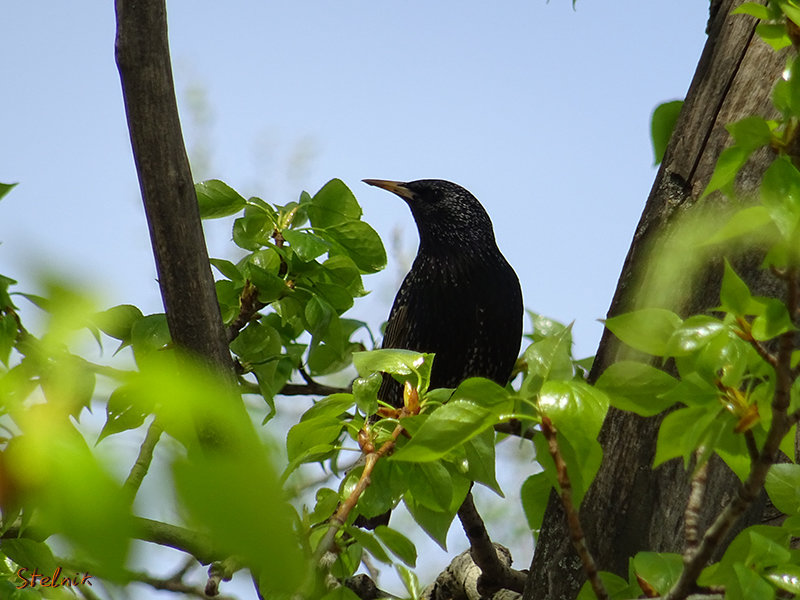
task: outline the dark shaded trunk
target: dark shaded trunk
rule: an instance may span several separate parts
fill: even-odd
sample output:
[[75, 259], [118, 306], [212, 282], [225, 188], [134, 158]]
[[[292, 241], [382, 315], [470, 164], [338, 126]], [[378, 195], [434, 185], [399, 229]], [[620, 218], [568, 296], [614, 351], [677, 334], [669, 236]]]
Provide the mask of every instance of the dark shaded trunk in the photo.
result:
[[232, 373], [232, 362], [217, 300], [189, 164], [183, 140], [174, 90], [167, 34], [166, 6], [164, 0], [116, 0], [117, 25], [116, 52], [134, 157], [147, 216], [160, 286], [170, 331], [175, 344], [218, 366], [222, 372]]
[[[658, 278], [663, 272], [665, 245], [654, 249], [657, 242], [675, 234], [677, 222], [689, 211], [725, 209], [725, 199], [717, 194], [699, 202], [722, 149], [729, 143], [724, 125], [753, 114], [770, 116], [772, 107], [770, 100], [771, 89], [785, 66], [785, 56], [776, 54], [755, 35], [756, 19], [743, 15], [729, 15], [740, 0], [723, 0], [715, 6], [709, 26], [709, 37], [671, 140], [637, 228], [608, 315], [612, 316], [647, 306], [664, 306], [684, 316], [705, 312], [719, 304], [720, 256], [708, 255], [699, 271], [678, 273], [679, 279], [665, 283]], [[679, 459], [651, 469], [661, 417], [645, 418], [611, 409], [599, 437], [604, 449], [604, 462], [582, 506], [581, 517], [589, 545], [600, 568], [627, 578], [629, 557], [642, 550], [682, 553], [684, 542], [684, 513], [689, 490], [689, 476]], [[526, 600], [574, 599], [585, 578], [572, 546], [559, 500], [553, 494], [546, 513], [524, 596]], [[719, 459], [711, 461], [701, 523], [702, 532], [729, 499], [739, 481]], [[759, 294], [775, 295], [774, 283], [759, 270], [761, 260], [755, 251], [736, 258], [737, 270]], [[593, 381], [612, 363], [632, 355], [608, 330], [601, 340], [591, 377]], [[753, 193], [771, 157], [766, 150], [752, 158], [736, 182], [742, 194]], [[764, 501], [755, 503], [739, 524], [739, 528], [762, 519]], [[669, 299], [652, 295], [653, 286], [674, 290]]]

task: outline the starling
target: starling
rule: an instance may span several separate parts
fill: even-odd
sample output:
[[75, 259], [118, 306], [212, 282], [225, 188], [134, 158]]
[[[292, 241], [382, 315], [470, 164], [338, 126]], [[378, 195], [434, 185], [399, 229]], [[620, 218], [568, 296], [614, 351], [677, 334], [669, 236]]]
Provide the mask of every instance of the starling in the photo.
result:
[[[435, 354], [431, 376], [430, 388], [454, 388], [467, 378], [477, 376], [488, 378], [501, 385], [507, 384], [520, 348], [523, 312], [521, 289], [516, 274], [497, 247], [491, 221], [484, 208], [470, 192], [456, 184], [441, 180], [419, 180], [406, 183], [365, 178], [365, 183], [391, 191], [406, 201], [410, 208], [418, 229], [420, 241], [417, 255], [397, 294], [390, 312], [383, 341], [383, 348], [399, 348]], [[402, 387], [390, 377], [385, 375], [378, 397], [397, 408], [403, 405]]]

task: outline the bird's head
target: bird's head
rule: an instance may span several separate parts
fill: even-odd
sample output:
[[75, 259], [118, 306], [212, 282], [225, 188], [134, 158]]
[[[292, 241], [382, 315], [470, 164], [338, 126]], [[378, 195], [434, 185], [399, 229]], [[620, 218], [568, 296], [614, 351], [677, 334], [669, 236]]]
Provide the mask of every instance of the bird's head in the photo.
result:
[[444, 180], [428, 179], [406, 182], [371, 179], [364, 179], [365, 183], [391, 191], [402, 198], [409, 206], [418, 228], [420, 239], [420, 250], [443, 249], [454, 249], [477, 244], [495, 244], [491, 220], [483, 207], [469, 191], [458, 185]]

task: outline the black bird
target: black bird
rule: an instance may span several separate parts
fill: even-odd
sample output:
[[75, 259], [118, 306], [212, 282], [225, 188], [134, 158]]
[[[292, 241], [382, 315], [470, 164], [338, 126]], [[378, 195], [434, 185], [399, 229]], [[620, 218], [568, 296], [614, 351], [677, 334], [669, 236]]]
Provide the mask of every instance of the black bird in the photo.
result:
[[[517, 275], [498, 249], [490, 218], [481, 204], [468, 190], [448, 181], [429, 179], [405, 183], [365, 178], [365, 183], [391, 191], [406, 201], [410, 208], [418, 229], [420, 241], [417, 255], [397, 294], [388, 319], [383, 342], [383, 348], [398, 348], [435, 353], [431, 377], [431, 389], [455, 387], [468, 377], [482, 376], [504, 386], [508, 381], [520, 348], [523, 314], [522, 295]], [[402, 387], [389, 376], [385, 376], [378, 397], [397, 408], [403, 405]]]

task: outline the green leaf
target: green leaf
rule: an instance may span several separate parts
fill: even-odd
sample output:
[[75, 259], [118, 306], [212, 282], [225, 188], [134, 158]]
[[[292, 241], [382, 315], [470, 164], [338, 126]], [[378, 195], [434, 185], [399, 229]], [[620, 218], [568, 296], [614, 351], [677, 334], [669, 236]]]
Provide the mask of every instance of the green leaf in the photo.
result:
[[244, 215], [245, 216], [237, 218], [234, 222], [232, 235], [234, 243], [241, 248], [250, 251], [256, 251], [260, 249], [269, 242], [269, 237], [273, 230], [273, 223], [266, 214], [259, 210], [247, 208]]
[[426, 392], [430, 379], [430, 368], [435, 355], [415, 352], [402, 349], [381, 349], [365, 352], [354, 352], [352, 356], [354, 366], [361, 377], [366, 377], [375, 372], [383, 372], [395, 375], [404, 376], [417, 375], [418, 379], [416, 386], [421, 393]]
[[136, 306], [128, 305], [118, 305], [107, 310], [96, 314], [93, 319], [93, 323], [101, 330], [109, 336], [116, 339], [126, 342], [130, 341], [133, 325], [143, 317], [142, 312]]
[[800, 514], [800, 465], [787, 463], [780, 463], [772, 466], [768, 472], [765, 487], [770, 499], [777, 509], [788, 515]]
[[140, 427], [152, 410], [152, 404], [148, 407], [141, 397], [132, 390], [130, 386], [123, 385], [113, 391], [106, 405], [106, 421], [96, 443], [111, 435]]
[[553, 422], [558, 432], [560, 448], [570, 474], [576, 505], [580, 503], [602, 460], [602, 450], [597, 438], [609, 404], [608, 399], [604, 392], [581, 381], [574, 380], [565, 382], [557, 381], [548, 381], [543, 385], [538, 402], [539, 411]]
[[768, 20], [770, 16], [768, 9], [763, 5], [756, 2], [745, 2], [733, 10], [730, 14], [746, 14], [762, 20]]
[[683, 558], [678, 554], [670, 553], [638, 552], [633, 559], [633, 567], [637, 575], [651, 586], [660, 594], [666, 594], [678, 580], [683, 569]]
[[796, 238], [800, 221], [800, 173], [790, 160], [780, 155], [770, 165], [762, 178], [761, 193], [762, 202], [769, 212], [778, 229], [786, 240], [792, 240]]
[[340, 500], [339, 494], [335, 491], [329, 488], [319, 488], [315, 494], [316, 503], [314, 509], [310, 515], [312, 523], [321, 523], [327, 521], [336, 510], [339, 504]]
[[197, 196], [201, 219], [214, 219], [229, 216], [242, 210], [246, 207], [246, 202], [244, 198], [226, 184], [219, 180], [214, 179], [195, 184], [195, 191]]
[[548, 337], [553, 337], [561, 333], [566, 329], [571, 328], [551, 318], [539, 314], [529, 310], [525, 310], [531, 320], [532, 329], [532, 333], [529, 337], [534, 341], [539, 341]]
[[660, 164], [673, 131], [679, 114], [684, 102], [681, 100], [677, 100], [660, 104], [654, 111], [651, 120], [651, 136], [655, 158], [654, 164]]
[[401, 533], [389, 527], [380, 524], [375, 530], [375, 534], [392, 553], [404, 563], [410, 567], [416, 567], [417, 552], [413, 543], [405, 536]]
[[663, 420], [659, 430], [656, 453], [653, 466], [656, 467], [670, 459], [683, 456], [685, 465], [696, 448], [701, 445], [708, 446], [706, 442], [712, 432], [711, 425], [717, 423], [724, 426], [725, 421], [719, 418], [719, 409], [715, 407], [689, 407], [671, 412]]
[[283, 237], [301, 260], [306, 261], [311, 261], [325, 253], [329, 250], [330, 244], [320, 237], [312, 233], [287, 229], [282, 231]]
[[673, 333], [667, 342], [666, 355], [677, 357], [689, 355], [701, 348], [721, 334], [725, 329], [723, 323], [717, 319], [704, 315], [693, 315], [685, 320]]
[[714, 171], [708, 185], [702, 195], [701, 199], [715, 191], [727, 188], [732, 185], [737, 174], [752, 153], [752, 149], [743, 146], [733, 145], [723, 150], [720, 154]]
[[246, 260], [246, 264], [248, 268], [255, 266], [273, 275], [277, 276], [283, 265], [282, 258], [277, 248], [273, 247], [268, 247], [256, 251], [249, 255]]
[[[264, 597], [286, 597], [294, 593], [308, 576], [304, 559], [292, 528], [292, 510], [283, 498], [283, 491], [263, 449], [256, 444], [248, 445], [249, 449], [245, 452], [227, 450], [222, 452], [195, 456], [194, 460], [176, 461], [173, 467], [176, 490], [191, 523], [207, 532], [221, 553], [229, 556], [234, 554], [246, 565], [260, 573], [260, 590]], [[213, 481], [226, 483], [221, 486], [208, 484]]]
[[29, 573], [36, 569], [41, 573], [45, 573], [49, 574], [54, 572], [58, 565], [48, 545], [43, 542], [36, 541], [25, 538], [9, 538], [0, 540], [0, 551], [13, 561], [19, 566], [26, 568]]
[[775, 596], [775, 590], [766, 580], [753, 570], [744, 564], [737, 563], [732, 566], [736, 577], [726, 583], [725, 598], [732, 600], [774, 600]]
[[395, 453], [389, 460], [420, 462], [428, 462], [438, 460], [496, 423], [501, 414], [511, 412], [513, 402], [508, 392], [503, 388], [490, 380], [479, 378], [470, 378], [461, 384], [454, 392], [450, 401], [432, 412], [408, 443]]
[[800, 7], [795, 0], [776, 0], [781, 10], [786, 16], [786, 17], [792, 21], [796, 24], [800, 24]]
[[279, 358], [281, 351], [281, 338], [278, 332], [263, 321], [251, 321], [230, 344], [231, 349], [244, 363], [253, 364], [263, 363]]
[[520, 496], [524, 512], [530, 529], [538, 534], [538, 532], [541, 528], [545, 511], [551, 495], [551, 490], [553, 489], [547, 476], [544, 472], [539, 472], [527, 478], [523, 483], [520, 490]]
[[329, 303], [317, 295], [313, 295], [308, 301], [305, 308], [305, 317], [308, 331], [315, 337], [321, 335], [325, 332], [336, 315]]
[[382, 383], [384, 377], [379, 373], [373, 373], [366, 377], [357, 377], [352, 384], [353, 395], [359, 410], [363, 415], [372, 415], [378, 410], [378, 400], [377, 395]]
[[415, 573], [411, 571], [402, 564], [396, 564], [395, 567], [396, 572], [408, 593], [408, 598], [411, 600], [419, 600], [422, 596], [423, 590]]
[[720, 297], [722, 310], [741, 316], [747, 314], [751, 304], [752, 296], [747, 285], [736, 273], [725, 258], [724, 265], [724, 269], [721, 287]]
[[754, 338], [760, 341], [764, 341], [768, 340], [795, 329], [786, 307], [780, 300], [772, 298], [766, 298], [758, 301], [758, 302], [764, 306], [763, 314], [758, 315], [753, 321], [751, 332]]
[[800, 594], [800, 566], [793, 564], [784, 564], [770, 570], [764, 577], [775, 586], [792, 594], [796, 595]]
[[626, 344], [637, 350], [656, 356], [662, 356], [666, 354], [668, 341], [677, 328], [682, 324], [682, 319], [676, 314], [666, 309], [654, 308], [646, 308], [607, 319], [605, 325], [614, 335]]
[[352, 260], [363, 273], [376, 273], [385, 267], [387, 259], [383, 244], [377, 232], [367, 223], [353, 220], [344, 222], [321, 229], [315, 230], [320, 236], [337, 247]]
[[480, 433], [464, 443], [464, 447], [467, 464], [465, 475], [475, 482], [482, 483], [501, 496], [503, 495], [500, 487], [496, 479], [495, 440], [495, 434], [493, 428], [487, 428], [484, 432]]
[[254, 264], [248, 264], [246, 270], [249, 281], [258, 289], [258, 300], [266, 304], [269, 304], [292, 292], [283, 278], [264, 269]]
[[[46, 531], [64, 536], [84, 560], [102, 565], [104, 577], [112, 580], [121, 578], [133, 532], [130, 526], [130, 504], [120, 492], [119, 483], [106, 471], [89, 449], [83, 437], [68, 419], [63, 419], [60, 408], [48, 402], [17, 417], [16, 422], [24, 432], [8, 444], [3, 456], [5, 468], [9, 470], [22, 492], [33, 494], [24, 501], [34, 501], [36, 506], [36, 523]], [[45, 549], [40, 547], [40, 557], [47, 558]]]
[[[409, 486], [410, 469], [405, 464], [379, 459], [370, 477], [371, 483], [359, 499], [357, 506], [359, 513], [368, 518], [372, 518], [382, 514], [394, 507], [399, 499], [405, 493]], [[362, 474], [364, 468], [358, 468], [353, 470], [352, 474], [355, 480]]]
[[521, 387], [521, 393], [525, 396], [532, 397], [536, 395], [545, 381], [552, 379], [558, 380], [572, 378], [573, 368], [571, 353], [572, 340], [571, 327], [554, 327], [552, 335], [540, 339], [529, 346], [525, 351], [524, 356], [527, 367], [527, 372]]
[[310, 221], [314, 228], [325, 228], [360, 219], [362, 212], [361, 208], [351, 190], [340, 179], [332, 179], [319, 190], [311, 199], [307, 209]]
[[[627, 581], [615, 574], [607, 572], [601, 571], [599, 575], [609, 595], [610, 600], [627, 600], [631, 598], [635, 598], [641, 596], [641, 590], [636, 587], [629, 585]], [[590, 583], [587, 581], [582, 586], [576, 600], [596, 600], [596, 596]]]
[[9, 367], [9, 359], [10, 353], [16, 341], [18, 330], [18, 326], [14, 317], [10, 314], [0, 313], [0, 362]]
[[238, 267], [228, 260], [212, 258], [210, 260], [210, 264], [216, 268], [219, 272], [221, 274], [228, 279], [235, 282], [241, 282], [243, 278], [241, 272]]
[[8, 184], [4, 183], [0, 183], [0, 199], [1, 199], [9, 193], [18, 183]]
[[446, 550], [446, 540], [448, 531], [455, 515], [469, 491], [471, 484], [466, 478], [453, 477], [452, 503], [447, 511], [434, 511], [417, 502], [412, 493], [405, 493], [403, 500], [405, 505], [414, 519], [439, 546]]
[[759, 204], [739, 210], [732, 214], [728, 221], [712, 236], [703, 245], [709, 245], [731, 240], [744, 235], [752, 233], [770, 224], [772, 220], [769, 212], [765, 206]]
[[131, 342], [137, 361], [163, 348], [171, 340], [168, 326], [165, 314], [154, 314], [145, 316], [135, 321], [131, 329]]
[[308, 456], [310, 460], [316, 460], [313, 456], [328, 451], [332, 451], [344, 426], [343, 422], [331, 417], [317, 417], [302, 421], [289, 429], [286, 442], [288, 459], [294, 461]]
[[764, 118], [759, 116], [750, 116], [733, 123], [728, 124], [726, 128], [734, 139], [737, 145], [752, 150], [770, 144], [772, 136], [769, 126]]
[[384, 564], [391, 565], [392, 561], [377, 538], [374, 532], [365, 531], [357, 527], [349, 527], [346, 529], [347, 535], [352, 537], [368, 552], [375, 558]]
[[440, 462], [431, 461], [426, 463], [410, 464], [411, 470], [408, 478], [409, 490], [420, 504], [434, 511], [442, 512], [447, 510], [452, 500], [452, 478], [449, 472]]
[[[791, 554], [789, 549], [790, 533], [783, 528], [761, 525], [755, 525], [747, 528], [739, 533], [726, 550], [716, 569], [705, 570], [697, 582], [701, 585], [727, 585], [739, 575], [736, 571], [737, 567], [749, 567], [758, 571], [784, 564], [790, 562]], [[736, 596], [748, 598], [753, 596]]]
[[314, 403], [301, 417], [301, 421], [304, 421], [317, 418], [338, 419], [354, 406], [354, 394], [342, 393], [335, 393], [324, 398]]
[[647, 364], [633, 361], [622, 361], [611, 364], [598, 379], [595, 386], [608, 394], [612, 405], [620, 409], [634, 412], [642, 416], [652, 416], [661, 412], [674, 404], [674, 400], [664, 396], [678, 384], [677, 380], [662, 370]]
[[346, 586], [342, 585], [337, 587], [336, 587], [323, 596], [322, 596], [321, 600], [360, 600], [360, 597], [356, 593]]

